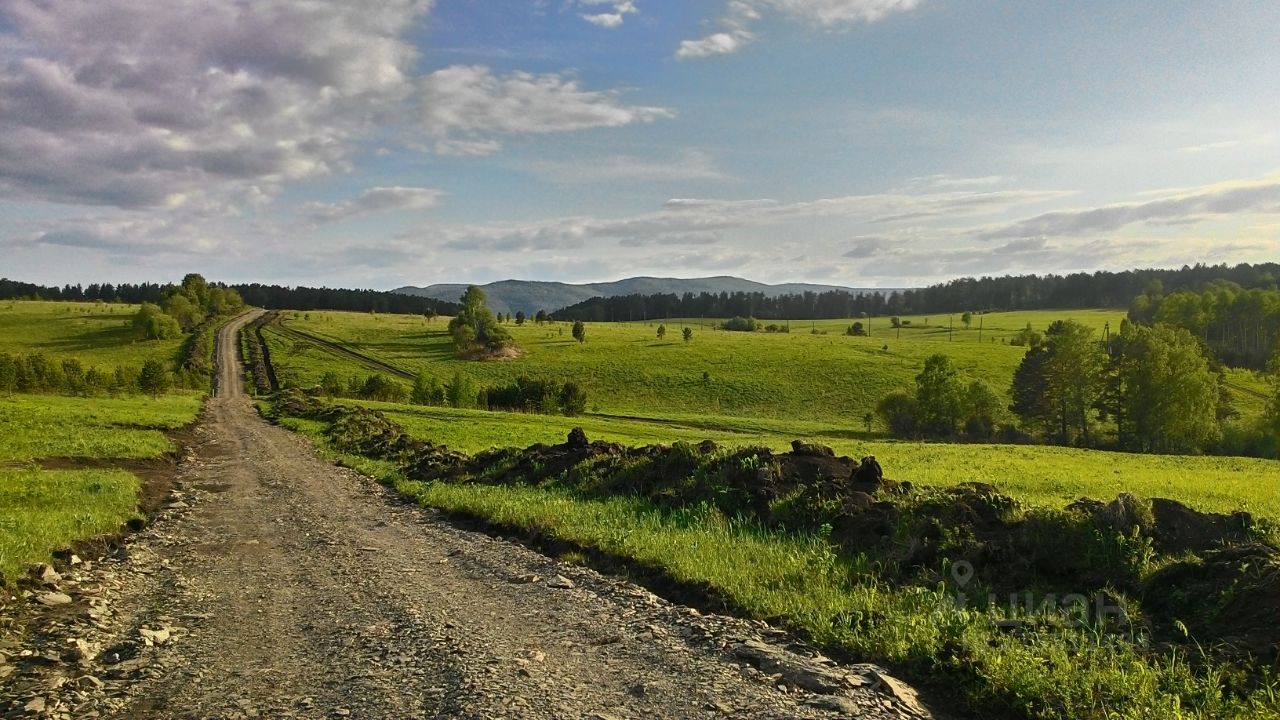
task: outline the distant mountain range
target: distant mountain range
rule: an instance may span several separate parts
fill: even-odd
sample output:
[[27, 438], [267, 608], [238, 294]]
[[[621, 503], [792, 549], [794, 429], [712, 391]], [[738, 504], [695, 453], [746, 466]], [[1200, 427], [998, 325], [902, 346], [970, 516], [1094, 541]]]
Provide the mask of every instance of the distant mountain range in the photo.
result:
[[[557, 282], [506, 280], [480, 285], [493, 312], [505, 313], [522, 311], [530, 315], [541, 309], [550, 312], [596, 297], [608, 297], [637, 294], [660, 294], [757, 292], [770, 296], [837, 290], [853, 292], [891, 292], [891, 289], [872, 289], [802, 283], [770, 285], [730, 276], [689, 279], [638, 277], [603, 283], [571, 284]], [[467, 288], [467, 284], [436, 284], [424, 287], [406, 286], [392, 291], [403, 294], [428, 297], [456, 303]]]

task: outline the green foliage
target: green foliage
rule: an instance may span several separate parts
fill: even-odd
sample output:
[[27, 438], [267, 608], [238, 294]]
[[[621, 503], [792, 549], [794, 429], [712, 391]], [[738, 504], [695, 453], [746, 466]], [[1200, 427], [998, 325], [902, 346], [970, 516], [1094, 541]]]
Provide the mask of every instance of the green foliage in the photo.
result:
[[587, 394], [578, 384], [571, 382], [566, 382], [560, 390], [559, 401], [562, 413], [566, 416], [573, 417], [580, 415], [586, 411], [587, 405]]
[[499, 326], [494, 314], [485, 304], [486, 299], [482, 290], [476, 286], [469, 286], [461, 298], [462, 308], [457, 316], [450, 321], [448, 328], [452, 336], [455, 349], [460, 355], [480, 351], [495, 352], [512, 344], [512, 339], [508, 332]]
[[973, 314], [969, 311], [965, 311], [962, 315], [962, 322], [967, 330], [968, 329], [971, 328], [973, 318]]
[[179, 321], [167, 314], [158, 306], [151, 303], [143, 303], [133, 318], [132, 325], [136, 338], [147, 340], [165, 340], [180, 337], [183, 331]]
[[454, 408], [473, 408], [478, 404], [479, 389], [474, 380], [459, 371], [454, 376], [452, 380], [446, 387], [446, 399], [449, 405]]
[[1207, 284], [1200, 292], [1184, 291], [1163, 295], [1162, 289], [1154, 288], [1135, 299], [1129, 315], [1130, 319], [1141, 324], [1161, 323], [1180, 327], [1204, 341], [1225, 365], [1261, 369], [1265, 366], [1274, 345], [1280, 338], [1280, 292], [1274, 288], [1245, 290], [1231, 282], [1215, 281]]
[[666, 334], [666, 328], [665, 324], [660, 324], [657, 329], [656, 334], [657, 338], [660, 340], [664, 339]]
[[524, 325], [526, 318], [524, 311], [517, 311], [515, 317], [515, 321], [516, 325], [520, 326]]
[[167, 391], [172, 385], [172, 374], [165, 365], [159, 361], [152, 359], [147, 361], [143, 364], [138, 380], [138, 387], [144, 393], [150, 395], [154, 398]]
[[1117, 341], [1111, 369], [1114, 374], [1115, 400], [1113, 411], [1117, 418], [1120, 442], [1123, 447], [1142, 452], [1190, 453], [1200, 451], [1218, 440], [1221, 434], [1217, 414], [1219, 397], [1218, 377], [1211, 369], [1196, 340], [1184, 329], [1161, 325], [1150, 327], [1131, 325], [1125, 327]]
[[682, 331], [682, 335], [684, 342], [688, 343], [692, 340], [693, 334], [692, 328], [685, 326]]
[[847, 328], [846, 335], [850, 336], [859, 337], [866, 335], [866, 330], [862, 322], [855, 322]]
[[942, 354], [935, 354], [926, 358], [923, 369], [916, 377], [916, 403], [920, 428], [926, 433], [943, 436], [953, 435], [964, 418], [966, 407], [966, 393], [965, 384], [950, 358]]
[[439, 405], [444, 403], [446, 395], [444, 386], [436, 376], [428, 373], [424, 370], [417, 375], [410, 397], [411, 402], [418, 405]]
[[1025, 346], [1033, 348], [1038, 347], [1043, 341], [1043, 336], [1038, 332], [1033, 329], [1029, 321], [1024, 328], [1020, 330], [1008, 339], [1009, 344], [1015, 346]]
[[737, 316], [725, 321], [721, 324], [721, 328], [728, 331], [747, 332], [756, 332], [760, 327], [760, 323], [754, 317], [743, 317]]
[[575, 321], [572, 326], [572, 332], [571, 330], [572, 337], [580, 343], [585, 342], [586, 331], [584, 323], [581, 321]]
[[387, 402], [402, 402], [410, 395], [404, 386], [380, 373], [375, 373], [368, 376], [361, 387], [358, 396], [363, 399], [375, 400]]

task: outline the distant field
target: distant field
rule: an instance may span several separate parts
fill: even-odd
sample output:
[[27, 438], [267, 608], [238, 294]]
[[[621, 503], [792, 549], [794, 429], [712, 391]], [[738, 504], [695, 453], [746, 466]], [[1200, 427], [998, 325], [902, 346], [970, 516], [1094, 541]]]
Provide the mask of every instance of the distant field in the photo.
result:
[[1280, 519], [1280, 461], [1247, 458], [1143, 455], [1036, 445], [970, 445], [865, 439], [787, 431], [775, 424], [746, 421], [735, 427], [729, 417], [702, 426], [662, 421], [645, 422], [588, 416], [575, 418], [361, 402], [381, 410], [415, 436], [468, 452], [496, 447], [563, 443], [571, 427], [581, 426], [590, 438], [635, 445], [711, 439], [728, 446], [765, 445], [777, 450], [789, 449], [791, 439], [814, 439], [852, 457], [875, 455], [890, 478], [940, 486], [976, 481], [991, 484], [1029, 504], [1061, 507], [1083, 496], [1109, 500], [1122, 492], [1177, 499], [1201, 510], [1227, 512], [1243, 509], [1261, 516]]
[[[673, 414], [741, 416], [825, 423], [842, 428], [862, 428], [862, 418], [886, 393], [911, 385], [927, 356], [940, 351], [949, 354], [963, 371], [1005, 393], [1026, 349], [999, 342], [1029, 322], [1042, 331], [1051, 321], [1070, 317], [1098, 328], [1109, 321], [1117, 329], [1123, 311], [1047, 311], [985, 315], [981, 342], [976, 319], [973, 330], [956, 330], [948, 343], [944, 317], [912, 318], [912, 326], [890, 334], [888, 318], [872, 319], [872, 337], [850, 337], [843, 334], [851, 321], [792, 322], [790, 334], [722, 332], [689, 320], [695, 332], [691, 343], [682, 342], [679, 321], [671, 321], [665, 340], [656, 339], [657, 321], [646, 323], [588, 323], [586, 344], [571, 339], [568, 324], [507, 326], [525, 352], [515, 360], [479, 363], [454, 358], [444, 318], [429, 322], [423, 317], [326, 312], [287, 313], [286, 326], [332, 340], [412, 374], [424, 369], [446, 380], [460, 370], [486, 386], [506, 382], [521, 374], [576, 381], [586, 388], [593, 413], [666, 417]], [[275, 363], [280, 375], [308, 385], [330, 370], [346, 375], [367, 374], [371, 369], [267, 329]]]
[[183, 342], [182, 338], [166, 340], [140, 341], [133, 338], [129, 323], [137, 309], [135, 305], [67, 302], [21, 301], [0, 301], [0, 352], [15, 354], [43, 354], [51, 358], [74, 358], [86, 365], [110, 368], [119, 365], [139, 366], [149, 358], [170, 362], [176, 357]]

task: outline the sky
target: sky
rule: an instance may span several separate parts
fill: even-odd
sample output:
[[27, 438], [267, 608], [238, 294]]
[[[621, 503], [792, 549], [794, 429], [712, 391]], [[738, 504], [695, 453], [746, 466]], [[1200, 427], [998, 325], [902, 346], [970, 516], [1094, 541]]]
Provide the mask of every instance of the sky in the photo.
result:
[[43, 283], [170, 281], [195, 271], [215, 280], [378, 288], [514, 278], [586, 283], [640, 275], [671, 277], [735, 275], [765, 282], [814, 282], [862, 287], [913, 287], [965, 276], [1085, 271], [1280, 260], [1280, 4], [1273, 0], [1208, 2], [1173, 0], [524, 0], [0, 0], [0, 276]]

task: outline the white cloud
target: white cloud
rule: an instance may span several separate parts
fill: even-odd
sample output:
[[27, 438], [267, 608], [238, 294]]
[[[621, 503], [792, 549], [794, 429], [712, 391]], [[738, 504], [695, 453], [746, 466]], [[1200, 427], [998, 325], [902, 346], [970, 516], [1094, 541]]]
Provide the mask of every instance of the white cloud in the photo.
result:
[[303, 207], [304, 213], [316, 222], [332, 222], [355, 216], [379, 212], [428, 209], [436, 206], [443, 194], [441, 190], [427, 188], [392, 186], [394, 187], [375, 187], [368, 190], [355, 199], [336, 203], [309, 203]]
[[584, 90], [575, 79], [555, 74], [536, 75], [520, 71], [503, 76], [494, 75], [488, 67], [459, 65], [441, 69], [421, 80], [422, 126], [427, 133], [437, 139], [437, 146], [447, 150], [478, 147], [486, 151], [497, 148], [491, 135], [560, 133], [594, 128], [616, 127], [673, 117], [673, 113], [666, 108], [622, 105], [616, 92]]
[[1240, 214], [1280, 214], [1280, 175], [1259, 180], [1227, 182], [1203, 186], [1140, 202], [1112, 204], [1089, 208], [1049, 212], [1009, 224], [981, 230], [977, 235], [981, 240], [1034, 237], [1087, 236], [1110, 232], [1138, 223], [1158, 225], [1187, 225], [1196, 224], [1210, 217]]
[[413, 90], [408, 76], [418, 52], [401, 35], [432, 6], [430, 0], [396, 0], [372, 6], [306, 0], [242, 3], [231, 0], [180, 0], [143, 4], [127, 0], [97, 0], [91, 3], [51, 3], [34, 0], [9, 0], [0, 5], [0, 36], [10, 39], [15, 53], [0, 59], [0, 190], [10, 195], [63, 202], [138, 207], [163, 205], [175, 193], [202, 195], [253, 187], [269, 192], [287, 181], [347, 170], [352, 162], [354, 139]]
[[413, 239], [452, 251], [539, 251], [585, 247], [607, 242], [630, 247], [654, 245], [703, 245], [719, 240], [726, 231], [740, 231], [792, 223], [835, 219], [844, 222], [878, 223], [888, 225], [921, 218], [980, 216], [1000, 213], [1022, 206], [1060, 197], [1064, 194], [1054, 191], [1000, 191], [992, 192], [951, 192], [914, 195], [902, 194], [857, 195], [785, 203], [770, 199], [728, 200], [675, 198], [667, 201], [659, 211], [615, 218], [576, 216], [519, 222], [424, 227], [401, 235], [401, 239]]
[[773, 11], [797, 21], [825, 28], [831, 28], [859, 23], [873, 23], [893, 14], [915, 9], [923, 0], [730, 0], [724, 13], [719, 21], [720, 29], [698, 39], [681, 41], [675, 56], [681, 59], [693, 59], [732, 53], [752, 42], [756, 37], [750, 28], [761, 19], [763, 10]]
[[599, 27], [610, 29], [623, 25], [625, 15], [639, 12], [631, 0], [580, 0], [579, 4], [588, 7], [606, 5], [611, 6], [612, 12], [595, 13], [591, 12], [580, 13], [580, 17], [584, 20]]
[[528, 168], [535, 174], [549, 181], [562, 185], [582, 185], [629, 182], [718, 181], [733, 179], [718, 168], [711, 157], [701, 151], [688, 151], [668, 158], [649, 158], [621, 155], [598, 158], [594, 157], [575, 160], [549, 160], [532, 163]]
[[[619, 126], [671, 117], [665, 108], [624, 105], [616, 91], [585, 90], [576, 79], [562, 75], [494, 74], [479, 66], [451, 66], [421, 78], [414, 75], [420, 52], [406, 37], [431, 8], [434, 0], [389, 0], [372, 5], [334, 0], [203, 0], [56, 2], [41, 0], [0, 1], [0, 197], [128, 208], [167, 208], [176, 196], [196, 201], [254, 194], [269, 200], [291, 182], [352, 171], [364, 141], [389, 127], [402, 127], [407, 107], [419, 110], [416, 132], [401, 138], [406, 144], [450, 155], [486, 155], [499, 151], [501, 135], [550, 133]], [[607, 9], [624, 15], [635, 11], [630, 2], [611, 2]]]

